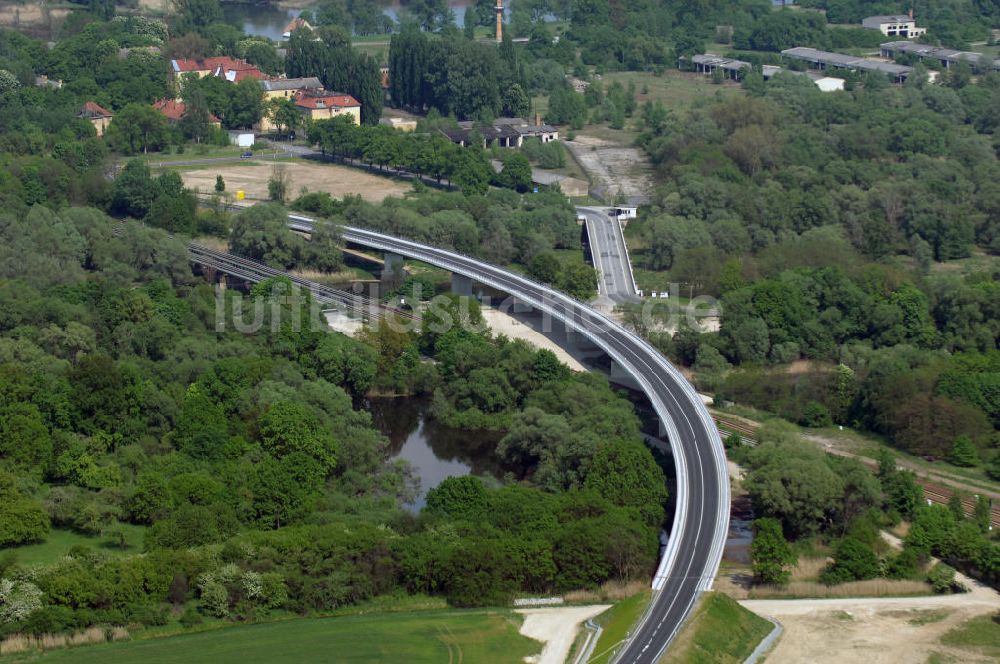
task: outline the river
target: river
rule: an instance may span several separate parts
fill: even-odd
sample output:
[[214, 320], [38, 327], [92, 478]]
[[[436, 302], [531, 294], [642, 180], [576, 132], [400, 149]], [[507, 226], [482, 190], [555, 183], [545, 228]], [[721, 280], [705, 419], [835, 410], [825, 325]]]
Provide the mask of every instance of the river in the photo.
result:
[[371, 413], [374, 425], [389, 439], [389, 458], [407, 460], [420, 480], [420, 490], [416, 501], [410, 507], [417, 511], [424, 506], [427, 492], [449, 477], [472, 475], [503, 478], [504, 470], [493, 452], [501, 436], [500, 432], [458, 430], [445, 426], [429, 417], [430, 400], [422, 398], [369, 398], [361, 405]]
[[[223, 4], [223, 11], [226, 22], [239, 28], [246, 34], [263, 36], [276, 41], [282, 41], [284, 29], [292, 18], [299, 16], [305, 9], [284, 9], [274, 5], [234, 4]], [[464, 24], [465, 10], [474, 3], [465, 0], [448, 2], [449, 6], [454, 11], [456, 24], [460, 27]], [[401, 7], [399, 2], [391, 2], [383, 10], [386, 15], [398, 22]]]

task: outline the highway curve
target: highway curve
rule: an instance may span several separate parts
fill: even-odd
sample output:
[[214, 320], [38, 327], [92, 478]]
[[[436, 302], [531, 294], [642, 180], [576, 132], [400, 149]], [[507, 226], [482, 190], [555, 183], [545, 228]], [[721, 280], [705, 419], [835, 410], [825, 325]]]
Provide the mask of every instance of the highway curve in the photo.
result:
[[[654, 594], [649, 609], [632, 631], [627, 644], [621, 648], [615, 662], [652, 664], [657, 661], [691, 611], [700, 592], [709, 589], [719, 565], [728, 527], [729, 505], [729, 484], [722, 442], [705, 405], [685, 378], [650, 344], [592, 308], [548, 287], [466, 255], [359, 228], [343, 227], [343, 238], [348, 242], [417, 259], [467, 277], [511, 295], [590, 339], [641, 385], [659, 417], [671, 445], [677, 472], [675, 517], [667, 546], [653, 581]], [[289, 214], [289, 227], [306, 232], [312, 230], [312, 219]]]

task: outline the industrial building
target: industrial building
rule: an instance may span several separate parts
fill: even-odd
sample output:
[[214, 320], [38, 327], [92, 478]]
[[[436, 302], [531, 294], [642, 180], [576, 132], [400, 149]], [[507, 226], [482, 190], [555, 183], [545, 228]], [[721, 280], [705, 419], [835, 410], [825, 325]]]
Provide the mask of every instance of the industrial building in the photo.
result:
[[917, 27], [911, 11], [911, 14], [873, 16], [864, 18], [861, 25], [865, 28], [881, 31], [884, 35], [892, 37], [901, 37], [905, 39], [916, 38], [926, 33], [927, 28]]
[[963, 51], [942, 47], [938, 47], [906, 41], [892, 41], [880, 45], [880, 52], [882, 57], [893, 58], [903, 55], [908, 55], [934, 62], [946, 69], [964, 61], [978, 71], [1000, 70], [1000, 59], [980, 53]]
[[695, 70], [700, 73], [712, 75], [716, 70], [721, 70], [726, 78], [734, 80], [739, 80], [742, 75], [742, 70], [751, 68], [751, 63], [707, 53], [701, 54], [693, 55], [690, 60]]
[[806, 62], [811, 68], [823, 71], [833, 68], [845, 69], [855, 71], [864, 71], [881, 72], [891, 77], [894, 82], [903, 83], [912, 71], [912, 67], [879, 60], [858, 57], [832, 52], [822, 51], [807, 47], [796, 47], [781, 51], [782, 56], [791, 59]]

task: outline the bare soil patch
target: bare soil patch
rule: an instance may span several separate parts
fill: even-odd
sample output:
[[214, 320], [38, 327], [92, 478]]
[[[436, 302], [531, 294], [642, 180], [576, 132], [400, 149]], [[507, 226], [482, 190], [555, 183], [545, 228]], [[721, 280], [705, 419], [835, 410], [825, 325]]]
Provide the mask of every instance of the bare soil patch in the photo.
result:
[[56, 33], [72, 10], [67, 8], [47, 8], [40, 2], [29, 2], [22, 5], [11, 2], [0, 3], [0, 27], [9, 28], [20, 31], [32, 37], [49, 39]]
[[643, 151], [636, 147], [623, 145], [615, 142], [593, 136], [577, 135], [576, 139], [564, 143], [590, 177], [594, 191], [609, 199], [621, 192], [630, 201], [642, 202], [647, 201], [653, 189], [652, 165]]
[[594, 606], [526, 609], [516, 611], [525, 617], [520, 630], [521, 634], [546, 643], [540, 655], [524, 659], [535, 664], [563, 664], [566, 660], [581, 624], [585, 621], [609, 609], [611, 605], [598, 605]]
[[[293, 196], [297, 196], [302, 187], [315, 192], [326, 192], [338, 198], [348, 194], [359, 194], [364, 199], [371, 202], [380, 202], [390, 196], [400, 197], [411, 189], [410, 185], [393, 179], [376, 176], [360, 170], [332, 164], [316, 164], [290, 161], [283, 162], [290, 179], [289, 193]], [[222, 175], [228, 192], [244, 191], [248, 200], [264, 200], [268, 198], [267, 184], [272, 174], [272, 164], [264, 164], [212, 164], [202, 168], [180, 171], [182, 178], [187, 187], [205, 192], [213, 192], [217, 175]]]
[[[741, 602], [746, 607], [758, 614], [776, 618], [785, 629], [775, 648], [768, 654], [767, 661], [775, 664], [809, 662], [816, 664], [861, 661], [871, 664], [925, 664], [931, 651], [940, 653], [957, 662], [988, 662], [990, 658], [977, 656], [966, 651], [941, 645], [939, 641], [942, 636], [968, 619], [985, 611], [980, 607], [947, 609], [907, 606], [902, 598], [897, 606], [879, 606], [865, 605], [862, 599], [849, 604], [788, 612], [778, 602], [760, 601]], [[801, 605], [809, 600], [798, 600]]]

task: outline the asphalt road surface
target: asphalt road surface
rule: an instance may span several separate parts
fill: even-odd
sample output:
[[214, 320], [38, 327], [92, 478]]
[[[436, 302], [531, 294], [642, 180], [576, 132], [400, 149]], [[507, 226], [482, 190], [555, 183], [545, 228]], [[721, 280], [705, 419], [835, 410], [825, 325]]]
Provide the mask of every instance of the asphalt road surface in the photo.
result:
[[[694, 389], [672, 365], [648, 343], [590, 307], [548, 287], [471, 257], [359, 228], [344, 227], [343, 234], [345, 241], [427, 262], [508, 293], [586, 337], [602, 349], [643, 388], [658, 415], [672, 449], [677, 471], [676, 508], [672, 530], [653, 583], [654, 595], [649, 608], [614, 661], [632, 664], [654, 664], [674, 637], [702, 591], [709, 589], [718, 568], [728, 527], [729, 487], [723, 445], [710, 415]], [[289, 226], [309, 232], [313, 220], [291, 214]]]
[[602, 208], [578, 207], [576, 211], [586, 217], [588, 234], [595, 266], [599, 272], [598, 286], [599, 294], [619, 303], [634, 299], [636, 293], [624, 239], [619, 222]]

